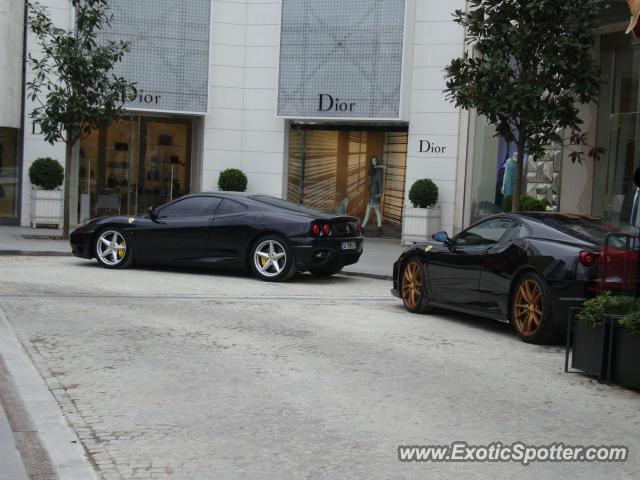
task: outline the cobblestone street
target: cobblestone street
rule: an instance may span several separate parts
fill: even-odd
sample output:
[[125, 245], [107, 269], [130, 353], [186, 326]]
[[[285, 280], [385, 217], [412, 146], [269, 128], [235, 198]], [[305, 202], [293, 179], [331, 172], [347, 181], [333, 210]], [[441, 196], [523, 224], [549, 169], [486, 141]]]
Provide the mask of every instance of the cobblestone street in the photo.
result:
[[[304, 275], [289, 284], [264, 284], [247, 276], [192, 270], [146, 269], [111, 271], [71, 258], [2, 257], [1, 261], [0, 308], [48, 385], [100, 475], [104, 480], [145, 478], [202, 480], [233, 479], [304, 479], [545, 478], [568, 479], [637, 478], [640, 395], [627, 390], [601, 385], [583, 376], [563, 373], [564, 348], [523, 345], [506, 325], [453, 314], [412, 316], [389, 294], [390, 282], [343, 276], [321, 281]], [[517, 464], [402, 464], [397, 459], [397, 445], [447, 444], [460, 439], [475, 444], [504, 442], [628, 445], [632, 459], [626, 464], [535, 464], [525, 468]]]

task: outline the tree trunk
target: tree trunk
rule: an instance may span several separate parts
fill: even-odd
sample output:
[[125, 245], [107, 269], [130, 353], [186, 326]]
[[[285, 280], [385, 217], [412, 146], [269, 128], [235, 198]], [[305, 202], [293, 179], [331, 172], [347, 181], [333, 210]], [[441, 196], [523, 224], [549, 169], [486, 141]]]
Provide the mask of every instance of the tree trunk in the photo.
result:
[[521, 131], [519, 138], [517, 148], [516, 176], [513, 194], [512, 207], [512, 212], [515, 213], [519, 212], [520, 208], [520, 201], [522, 194], [523, 187], [522, 183], [523, 177], [524, 162], [526, 138]]
[[66, 143], [65, 165], [64, 174], [64, 190], [63, 213], [63, 223], [62, 236], [65, 240], [69, 238], [70, 222], [70, 182], [72, 165], [73, 143]]

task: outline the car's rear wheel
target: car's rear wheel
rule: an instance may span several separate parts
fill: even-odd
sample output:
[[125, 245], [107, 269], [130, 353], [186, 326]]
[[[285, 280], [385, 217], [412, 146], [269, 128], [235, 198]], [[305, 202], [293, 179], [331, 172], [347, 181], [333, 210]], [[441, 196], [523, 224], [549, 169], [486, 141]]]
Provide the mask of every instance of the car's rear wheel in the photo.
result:
[[400, 286], [401, 294], [405, 308], [412, 313], [426, 313], [429, 309], [428, 304], [426, 266], [418, 259], [411, 259], [405, 265], [402, 271]]
[[265, 281], [274, 282], [285, 281], [293, 277], [296, 273], [295, 261], [293, 253], [285, 239], [276, 235], [266, 235], [257, 240], [254, 244], [251, 251], [250, 267], [255, 276], [260, 279]]
[[537, 344], [557, 341], [558, 333], [555, 328], [553, 310], [549, 289], [544, 280], [537, 273], [528, 273], [521, 277], [517, 282], [512, 293], [512, 311], [511, 320], [516, 333], [524, 342]]
[[115, 269], [127, 268], [133, 261], [134, 256], [133, 245], [125, 232], [117, 228], [111, 228], [101, 231], [96, 237], [94, 247], [95, 257], [100, 265], [106, 268]]

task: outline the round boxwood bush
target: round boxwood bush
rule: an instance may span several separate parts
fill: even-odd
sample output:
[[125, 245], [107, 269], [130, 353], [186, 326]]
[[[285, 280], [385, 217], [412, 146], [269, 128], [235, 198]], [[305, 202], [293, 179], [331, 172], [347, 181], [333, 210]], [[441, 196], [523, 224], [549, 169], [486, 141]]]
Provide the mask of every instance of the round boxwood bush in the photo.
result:
[[220, 191], [242, 192], [246, 191], [248, 183], [247, 177], [240, 169], [227, 169], [221, 172], [218, 181], [218, 187]]
[[409, 199], [415, 208], [431, 208], [435, 206], [438, 200], [438, 186], [430, 179], [423, 179], [415, 181], [409, 193]]
[[[545, 200], [539, 200], [532, 197], [526, 196], [522, 196], [520, 199], [520, 212], [545, 212], [548, 205], [550, 204]], [[513, 197], [510, 195], [504, 198], [502, 207], [505, 212], [512, 212]]]
[[54, 190], [62, 185], [64, 178], [64, 170], [61, 164], [52, 158], [47, 157], [45, 158], [37, 158], [32, 164], [29, 170], [29, 177], [32, 184], [46, 190]]

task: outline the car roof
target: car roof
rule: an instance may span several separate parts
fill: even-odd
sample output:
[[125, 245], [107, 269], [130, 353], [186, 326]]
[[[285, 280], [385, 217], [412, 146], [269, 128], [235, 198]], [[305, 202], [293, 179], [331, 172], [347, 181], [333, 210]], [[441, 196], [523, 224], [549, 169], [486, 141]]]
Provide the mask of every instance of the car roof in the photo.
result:
[[[573, 221], [591, 224], [591, 228], [604, 232], [609, 231], [614, 231], [600, 224], [601, 218], [584, 215], [559, 213], [553, 212], [521, 212], [517, 213], [506, 213], [494, 215], [488, 218], [510, 218], [519, 220], [525, 223], [532, 231], [532, 236], [566, 242], [575, 242], [596, 245], [601, 242], [594, 238], [588, 238], [572, 230], [559, 227], [564, 222], [569, 224]], [[561, 220], [556, 224], [548, 220]]]

